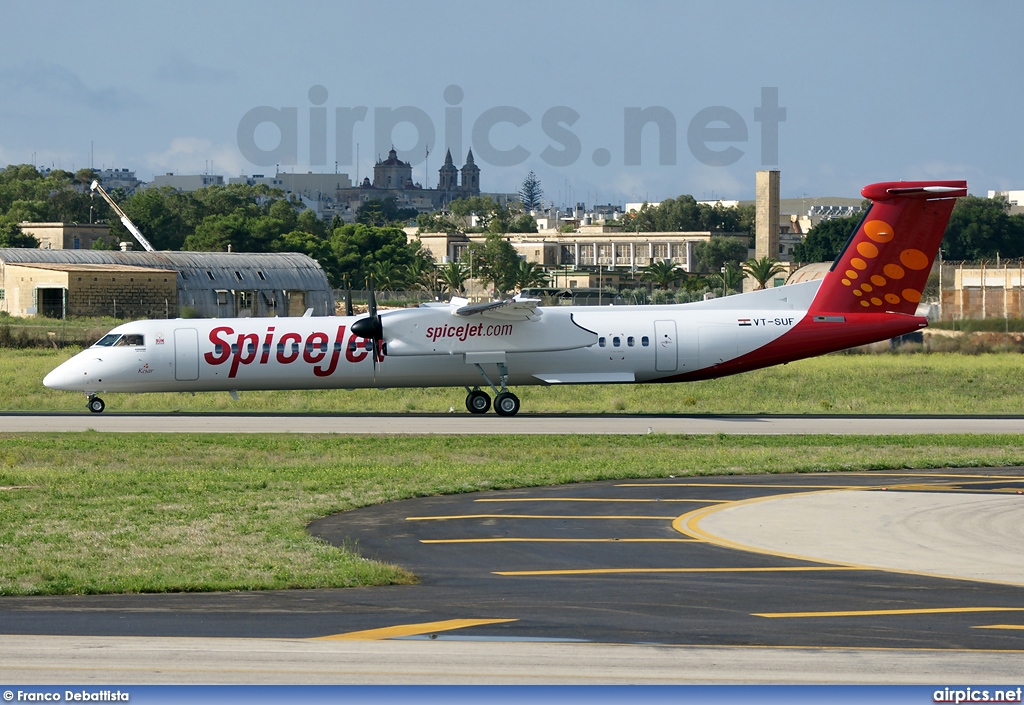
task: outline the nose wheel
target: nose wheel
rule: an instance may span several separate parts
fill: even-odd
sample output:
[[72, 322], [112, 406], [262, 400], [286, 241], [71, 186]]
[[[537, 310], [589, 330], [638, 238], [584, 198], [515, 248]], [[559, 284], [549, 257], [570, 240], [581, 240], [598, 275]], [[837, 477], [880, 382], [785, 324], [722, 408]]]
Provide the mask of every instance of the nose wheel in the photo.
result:
[[97, 413], [103, 412], [105, 408], [105, 404], [103, 400], [97, 396], [90, 396], [87, 403], [87, 407], [90, 412]]

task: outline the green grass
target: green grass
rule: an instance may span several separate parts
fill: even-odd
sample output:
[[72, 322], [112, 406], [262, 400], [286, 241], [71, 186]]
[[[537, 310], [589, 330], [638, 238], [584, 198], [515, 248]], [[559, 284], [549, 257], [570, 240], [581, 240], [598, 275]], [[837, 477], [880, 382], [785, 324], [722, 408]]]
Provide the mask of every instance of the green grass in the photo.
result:
[[309, 536], [305, 528], [309, 521], [338, 511], [415, 496], [607, 479], [730, 473], [764, 473], [962, 466], [1024, 465], [1024, 436], [749, 437], [652, 435], [632, 437], [414, 437], [258, 436], [81, 433], [0, 435], [0, 594], [62, 594], [333, 587], [413, 582], [416, 578], [399, 567], [365, 560], [352, 548], [334, 548]]
[[[830, 355], [721, 379], [682, 384], [654, 385], [606, 385], [551, 387], [519, 387], [514, 390], [521, 397], [523, 413], [818, 413], [1016, 414], [1024, 412], [1021, 381], [1024, 377], [1024, 355], [1009, 353], [970, 355], [934, 353], [925, 355]], [[242, 392], [240, 402], [234, 402], [226, 392], [192, 395], [178, 394], [103, 394], [108, 410], [161, 412], [220, 411], [333, 412], [465, 412], [462, 388], [437, 389], [335, 390], [268, 392]], [[80, 394], [48, 390], [40, 383], [46, 373], [74, 354], [74, 350], [0, 349], [0, 411], [82, 411], [86, 399]]]

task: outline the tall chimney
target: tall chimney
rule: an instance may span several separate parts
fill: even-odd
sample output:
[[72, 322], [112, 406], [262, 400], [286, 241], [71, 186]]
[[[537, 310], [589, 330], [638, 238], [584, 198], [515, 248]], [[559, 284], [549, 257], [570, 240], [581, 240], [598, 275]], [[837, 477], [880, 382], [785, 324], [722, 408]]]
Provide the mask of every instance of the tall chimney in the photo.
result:
[[780, 170], [760, 170], [756, 172], [755, 204], [755, 257], [759, 259], [766, 256], [779, 260]]

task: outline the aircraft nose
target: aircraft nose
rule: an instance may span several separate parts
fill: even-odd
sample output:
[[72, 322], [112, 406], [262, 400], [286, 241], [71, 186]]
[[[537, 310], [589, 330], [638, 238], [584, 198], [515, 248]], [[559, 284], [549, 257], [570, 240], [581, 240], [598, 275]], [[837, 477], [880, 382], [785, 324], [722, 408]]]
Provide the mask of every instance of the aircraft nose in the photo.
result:
[[90, 380], [90, 376], [80, 360], [76, 357], [63, 363], [46, 375], [43, 380], [43, 385], [48, 388], [69, 391], [82, 391]]
[[73, 377], [71, 370], [68, 364], [64, 363], [53, 370], [44, 377], [43, 382], [44, 386], [51, 389], [66, 390], [70, 390]]

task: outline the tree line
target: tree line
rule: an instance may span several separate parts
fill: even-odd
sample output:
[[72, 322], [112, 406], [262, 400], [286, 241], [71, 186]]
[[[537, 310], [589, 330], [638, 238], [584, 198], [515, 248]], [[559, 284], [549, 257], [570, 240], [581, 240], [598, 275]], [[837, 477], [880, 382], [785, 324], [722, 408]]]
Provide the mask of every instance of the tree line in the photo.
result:
[[[362, 204], [355, 223], [325, 222], [282, 191], [262, 185], [230, 184], [181, 193], [169, 188], [141, 190], [129, 195], [114, 189], [112, 196], [158, 250], [266, 252], [301, 252], [318, 260], [334, 286], [349, 283], [358, 289], [372, 275], [380, 288], [442, 288], [462, 292], [467, 276], [488, 280], [497, 294], [546, 283], [542, 266], [524, 262], [501, 234], [513, 232], [536, 232], [536, 223], [520, 204], [500, 205], [487, 196], [454, 200], [445, 211], [425, 215], [400, 207], [393, 198]], [[34, 247], [39, 242], [19, 230], [18, 222], [110, 222], [113, 235], [127, 240], [131, 237], [103, 200], [90, 195], [88, 185], [96, 175], [92, 170], [41, 172], [32, 165], [12, 165], [0, 171], [0, 247]], [[624, 232], [679, 231], [710, 231], [714, 233], [745, 233], [739, 237], [716, 235], [694, 247], [697, 270], [728, 280], [741, 271], [754, 225], [754, 206], [727, 208], [698, 203], [688, 194], [652, 206], [647, 204], [623, 217]], [[1024, 215], [1010, 215], [1006, 201], [974, 197], [959, 198], [943, 240], [943, 256], [953, 261], [1024, 257]], [[466, 261], [438, 266], [416, 240], [409, 243], [400, 226], [415, 219], [421, 231], [480, 232], [488, 237], [469, 246]], [[854, 217], [821, 221], [795, 249], [794, 258], [801, 263], [833, 261], [861, 219]], [[649, 270], [649, 280], [682, 282], [685, 274], [657, 262]], [[523, 184], [522, 197], [537, 208], [542, 192], [535, 176]], [[468, 228], [469, 217], [476, 216], [476, 227]]]
[[[1024, 214], [1009, 214], [1010, 206], [1005, 200], [969, 196], [957, 199], [941, 244], [943, 259], [958, 261], [973, 261], [1024, 258]], [[814, 227], [803, 241], [795, 246], [793, 256], [796, 261], [805, 263], [834, 261], [861, 221], [863, 215], [825, 220]]]

